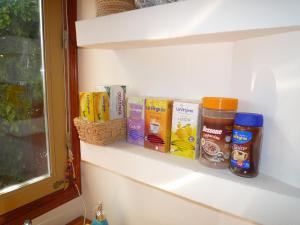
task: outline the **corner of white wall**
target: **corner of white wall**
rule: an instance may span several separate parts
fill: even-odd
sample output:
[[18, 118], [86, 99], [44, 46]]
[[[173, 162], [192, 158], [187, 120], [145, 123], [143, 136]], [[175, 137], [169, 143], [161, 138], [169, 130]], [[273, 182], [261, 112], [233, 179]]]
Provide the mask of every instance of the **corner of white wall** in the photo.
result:
[[83, 209], [82, 204], [79, 197], [74, 199], [38, 217], [33, 220], [33, 225], [64, 225], [68, 223], [78, 217], [82, 216], [83, 214]]

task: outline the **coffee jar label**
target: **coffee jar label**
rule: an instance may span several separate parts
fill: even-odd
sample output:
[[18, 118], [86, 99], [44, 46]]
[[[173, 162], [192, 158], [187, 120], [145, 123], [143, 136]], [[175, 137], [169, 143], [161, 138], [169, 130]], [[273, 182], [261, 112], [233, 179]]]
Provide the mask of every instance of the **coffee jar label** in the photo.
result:
[[252, 132], [248, 131], [243, 131], [233, 129], [232, 142], [232, 148], [231, 157], [230, 164], [231, 162], [231, 167], [236, 168], [248, 169], [251, 167], [250, 156], [251, 152], [251, 148], [253, 136]]
[[203, 120], [201, 144], [201, 150], [200, 157], [212, 163], [220, 163], [229, 164], [230, 153], [231, 149], [231, 145], [232, 129], [233, 119], [218, 119], [217, 121], [214, 119], [204, 117]]

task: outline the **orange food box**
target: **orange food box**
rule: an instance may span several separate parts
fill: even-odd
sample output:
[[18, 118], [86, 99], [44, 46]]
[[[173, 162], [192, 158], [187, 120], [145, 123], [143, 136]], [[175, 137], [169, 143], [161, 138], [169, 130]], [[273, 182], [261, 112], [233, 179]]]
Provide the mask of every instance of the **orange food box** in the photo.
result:
[[154, 99], [148, 98], [150, 99], [146, 99], [145, 122], [145, 140], [144, 147], [148, 148], [162, 152], [169, 152], [170, 148], [171, 127], [172, 115], [172, 105], [173, 101], [164, 99]]

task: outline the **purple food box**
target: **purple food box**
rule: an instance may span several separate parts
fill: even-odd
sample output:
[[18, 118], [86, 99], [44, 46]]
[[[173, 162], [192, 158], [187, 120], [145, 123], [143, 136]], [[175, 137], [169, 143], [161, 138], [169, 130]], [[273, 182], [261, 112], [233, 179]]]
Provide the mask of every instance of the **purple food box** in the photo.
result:
[[144, 117], [145, 109], [145, 98], [143, 97], [129, 97], [127, 100], [127, 142], [129, 143], [143, 146], [144, 144], [144, 139], [145, 115]]

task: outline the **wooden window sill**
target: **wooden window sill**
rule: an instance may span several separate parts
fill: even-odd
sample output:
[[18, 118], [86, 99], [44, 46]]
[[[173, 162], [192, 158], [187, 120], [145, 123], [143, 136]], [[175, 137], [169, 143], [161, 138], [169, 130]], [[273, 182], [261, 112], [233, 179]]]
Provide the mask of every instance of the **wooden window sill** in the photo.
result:
[[[84, 221], [84, 218], [83, 217], [79, 217], [69, 223], [65, 225], [82, 225]], [[91, 221], [87, 219], [86, 220], [86, 224], [92, 223], [91, 222]]]

